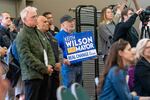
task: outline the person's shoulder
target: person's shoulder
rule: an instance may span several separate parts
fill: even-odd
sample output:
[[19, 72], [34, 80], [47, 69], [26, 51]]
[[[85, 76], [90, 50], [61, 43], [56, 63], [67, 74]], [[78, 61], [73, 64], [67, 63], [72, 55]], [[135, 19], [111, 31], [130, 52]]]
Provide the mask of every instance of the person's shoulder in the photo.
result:
[[6, 30], [1, 24], [0, 27], [0, 34], [5, 34]]
[[16, 37], [16, 41], [20, 40], [27, 37], [28, 34], [27, 33], [25, 29], [21, 29], [18, 33]]
[[115, 25], [117, 26], [121, 25], [125, 22], [122, 21], [117, 24]]
[[146, 59], [142, 58], [138, 60], [136, 64], [136, 67], [143, 69], [145, 66], [150, 66], [150, 64]]
[[55, 36], [55, 37], [59, 37], [63, 36], [64, 32], [63, 30], [59, 31]]
[[3, 30], [4, 28], [0, 23], [0, 30]]
[[113, 76], [115, 76], [118, 75], [116, 76], [120, 75], [125, 74], [126, 71], [124, 69], [120, 69], [117, 65], [114, 65], [110, 70], [110, 74]]
[[113, 65], [110, 70], [113, 71], [117, 69], [119, 67], [117, 65]]
[[57, 26], [53, 26], [55, 27], [55, 31], [58, 32], [59, 32], [59, 28]]
[[18, 32], [18, 35], [22, 35], [26, 30], [24, 28], [22, 29]]
[[54, 37], [56, 38], [57, 37], [61, 34], [60, 33], [59, 31]]
[[103, 27], [107, 25], [103, 23], [99, 23], [99, 27]]
[[150, 71], [150, 63], [146, 61], [141, 59], [142, 60], [140, 60], [136, 63], [135, 70], [135, 74], [141, 76], [145, 74], [145, 71], [146, 73], [149, 69]]
[[144, 64], [146, 61], [147, 63], [146, 58], [145, 60], [143, 56], [142, 58], [138, 59], [136, 65]]
[[4, 33], [4, 32], [1, 28], [0, 30], [0, 35], [3, 35]]
[[117, 69], [117, 65], [113, 65], [115, 66], [112, 66], [109, 72], [110, 77], [111, 76], [115, 73]]
[[56, 41], [60, 41], [61, 37], [62, 39], [62, 35], [61, 31], [57, 33], [54, 37], [56, 39], [58, 40]]

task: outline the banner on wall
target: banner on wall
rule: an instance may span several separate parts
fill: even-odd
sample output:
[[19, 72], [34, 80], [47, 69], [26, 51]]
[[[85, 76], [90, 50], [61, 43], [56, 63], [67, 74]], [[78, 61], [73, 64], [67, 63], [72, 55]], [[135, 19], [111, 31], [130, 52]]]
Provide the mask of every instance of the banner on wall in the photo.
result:
[[74, 33], [64, 37], [65, 49], [67, 53], [67, 59], [72, 63], [83, 61], [91, 59], [96, 57], [97, 55], [96, 49], [95, 47], [95, 43], [92, 32], [91, 31], [87, 31], [87, 32]]

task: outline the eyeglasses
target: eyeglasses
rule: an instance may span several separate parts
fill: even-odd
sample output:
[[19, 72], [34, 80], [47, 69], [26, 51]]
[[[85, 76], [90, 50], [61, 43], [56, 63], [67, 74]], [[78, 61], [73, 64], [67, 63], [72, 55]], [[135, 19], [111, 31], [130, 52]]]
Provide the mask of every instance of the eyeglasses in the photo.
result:
[[34, 19], [38, 17], [39, 16], [35, 15], [30, 18]]

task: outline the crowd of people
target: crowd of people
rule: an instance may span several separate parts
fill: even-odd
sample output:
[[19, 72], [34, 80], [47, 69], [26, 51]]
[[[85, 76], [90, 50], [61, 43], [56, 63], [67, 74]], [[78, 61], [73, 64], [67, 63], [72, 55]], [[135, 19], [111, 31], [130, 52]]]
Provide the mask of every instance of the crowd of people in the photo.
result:
[[[99, 37], [100, 35], [103, 50], [102, 53], [104, 58], [103, 59], [105, 64], [104, 66], [104, 70], [102, 74], [99, 79], [100, 81], [98, 86], [99, 100], [150, 100], [150, 88], [149, 90], [150, 82], [148, 81], [150, 78], [150, 71], [149, 73], [150, 68], [150, 64], [149, 59], [150, 59], [149, 52], [150, 54], [149, 45], [149, 40], [150, 40], [148, 36], [149, 34], [149, 30], [144, 34], [145, 36], [141, 38], [139, 34], [135, 28], [133, 26], [135, 22], [137, 17], [141, 15], [144, 10], [143, 9], [139, 7], [136, 0], [132, 0], [134, 4], [137, 11], [134, 12], [133, 8], [125, 7], [123, 3], [122, 5], [123, 9], [120, 9], [121, 6], [117, 6], [117, 11], [116, 9], [115, 17], [110, 7], [109, 6], [102, 9], [102, 14], [99, 27]], [[120, 20], [116, 23], [115, 19], [117, 14], [118, 15], [119, 15], [118, 11], [120, 11], [120, 16], [118, 16]], [[150, 7], [149, 5], [146, 9], [146, 10], [150, 11]], [[149, 21], [145, 22], [149, 27]], [[149, 16], [148, 14], [149, 18], [150, 20], [150, 14]]]
[[[49, 12], [45, 12], [41, 15], [37, 15], [37, 8], [29, 6], [23, 9], [20, 13], [20, 17], [15, 19], [12, 21], [9, 12], [4, 12], [0, 13], [0, 100], [57, 100], [56, 93], [57, 88], [62, 84], [68, 88], [70, 88], [73, 83], [76, 82], [82, 85], [82, 78], [83, 74], [82, 65], [82, 61], [78, 62], [72, 63], [67, 59], [67, 54], [65, 48], [64, 41], [63, 37], [68, 36], [74, 32], [75, 32], [75, 18], [69, 15], [65, 15], [60, 18], [60, 29], [54, 25], [53, 13]], [[126, 6], [128, 0], [124, 0], [124, 2], [118, 4], [113, 8], [110, 6], [103, 8], [101, 13], [100, 22], [98, 28], [98, 34], [100, 38], [102, 46], [102, 50], [104, 65], [104, 71], [99, 79], [98, 91], [97, 92], [99, 96], [99, 100], [150, 100], [150, 39], [146, 37], [140, 40], [140, 36], [136, 29], [132, 26], [135, 22], [137, 17], [143, 12], [143, 9], [138, 6], [136, 0], [132, 0], [135, 5], [137, 11], [135, 11], [131, 8]], [[146, 8], [150, 11], [150, 5]], [[4, 66], [9, 68], [4, 68]]]

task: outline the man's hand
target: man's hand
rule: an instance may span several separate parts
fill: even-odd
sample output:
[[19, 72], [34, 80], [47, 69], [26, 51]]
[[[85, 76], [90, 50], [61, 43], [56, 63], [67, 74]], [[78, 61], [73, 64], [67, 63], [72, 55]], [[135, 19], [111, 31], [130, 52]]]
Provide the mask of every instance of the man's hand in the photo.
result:
[[60, 71], [61, 65], [61, 63], [56, 63], [54, 68], [56, 71]]
[[70, 61], [69, 60], [64, 58], [63, 61], [64, 64], [69, 65], [70, 65]]
[[11, 24], [9, 27], [10, 28], [10, 32], [16, 31], [17, 30], [15, 25], [12, 23]]
[[141, 8], [140, 9], [136, 11], [137, 16], [138, 15], [142, 13], [141, 12], [144, 10]]
[[123, 0], [122, 2], [117, 4], [115, 8], [117, 9], [117, 13], [118, 11], [121, 15], [121, 13], [123, 10], [128, 1], [129, 0]]
[[4, 54], [5, 56], [7, 52], [7, 48], [5, 47], [0, 47], [0, 54], [3, 58], [4, 56]]
[[48, 70], [48, 74], [51, 74], [53, 71], [52, 66], [50, 65], [47, 66]]

